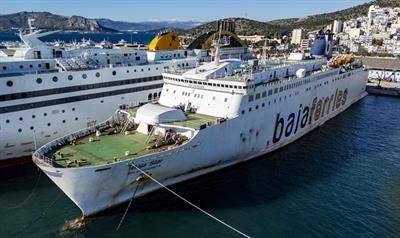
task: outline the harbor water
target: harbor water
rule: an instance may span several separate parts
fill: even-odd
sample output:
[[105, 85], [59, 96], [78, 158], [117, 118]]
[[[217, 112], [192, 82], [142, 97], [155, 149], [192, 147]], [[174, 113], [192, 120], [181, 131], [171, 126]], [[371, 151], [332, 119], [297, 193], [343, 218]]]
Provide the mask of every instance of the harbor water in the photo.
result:
[[[245, 163], [190, 180], [171, 187], [176, 192], [215, 216], [251, 237], [400, 237], [400, 103], [398, 98], [375, 96], [367, 96], [344, 112], [321, 127], [280, 150]], [[238, 234], [218, 223], [163, 189], [134, 200], [118, 232], [115, 231], [128, 204], [104, 212], [89, 220], [84, 228], [73, 231], [62, 231], [64, 224], [68, 221], [80, 217], [80, 211], [45, 175], [38, 171], [34, 165], [30, 165], [9, 169], [3, 169], [0, 174], [0, 211], [1, 237], [217, 237], [242, 237]]]

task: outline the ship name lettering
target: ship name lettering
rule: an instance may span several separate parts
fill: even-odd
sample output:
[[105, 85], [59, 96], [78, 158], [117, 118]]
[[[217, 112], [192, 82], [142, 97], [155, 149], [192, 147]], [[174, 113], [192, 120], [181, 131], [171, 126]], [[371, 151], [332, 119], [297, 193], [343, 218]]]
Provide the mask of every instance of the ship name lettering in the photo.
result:
[[329, 96], [320, 98], [316, 97], [312, 100], [311, 106], [303, 106], [301, 103], [297, 113], [290, 113], [286, 119], [278, 113], [276, 117], [274, 132], [272, 142], [276, 143], [280, 141], [284, 134], [284, 137], [288, 137], [297, 133], [299, 129], [301, 129], [307, 126], [307, 124], [311, 126], [313, 122], [317, 121], [327, 115], [331, 112], [338, 109], [346, 103], [348, 92], [347, 88], [343, 90], [336, 89], [336, 93]]
[[150, 162], [150, 165], [153, 165], [158, 164], [162, 162], [162, 159], [157, 159], [159, 160], [154, 160]]

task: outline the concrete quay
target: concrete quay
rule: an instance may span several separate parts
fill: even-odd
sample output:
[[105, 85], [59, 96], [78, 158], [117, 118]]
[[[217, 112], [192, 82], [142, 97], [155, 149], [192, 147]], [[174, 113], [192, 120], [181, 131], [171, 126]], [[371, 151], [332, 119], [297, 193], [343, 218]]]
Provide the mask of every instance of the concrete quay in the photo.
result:
[[379, 85], [379, 82], [374, 80], [367, 83], [366, 91], [370, 94], [379, 95], [392, 96], [396, 97], [400, 97], [400, 83], [393, 82], [389, 82], [381, 81]]

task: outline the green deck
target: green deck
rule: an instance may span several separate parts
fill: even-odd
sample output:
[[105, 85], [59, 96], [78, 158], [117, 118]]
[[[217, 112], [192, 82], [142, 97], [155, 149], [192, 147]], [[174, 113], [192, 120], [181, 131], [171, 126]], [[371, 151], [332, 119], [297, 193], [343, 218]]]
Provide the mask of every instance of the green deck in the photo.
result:
[[[119, 133], [114, 134], [110, 133], [111, 129], [107, 132], [103, 132], [101, 136], [97, 137], [93, 134], [77, 139], [75, 145], [66, 145], [46, 156], [54, 158], [54, 167], [73, 167], [105, 164], [141, 156], [147, 154], [168, 149], [168, 145], [155, 149], [147, 149], [154, 144], [154, 136], [149, 140], [148, 135], [135, 132], [131, 132], [127, 135]], [[188, 121], [165, 123], [171, 125], [183, 126], [189, 128], [198, 129], [201, 125], [216, 121], [217, 117], [210, 116], [199, 114], [188, 114], [187, 117]], [[150, 141], [150, 143], [146, 143], [146, 141]], [[129, 156], [125, 156], [127, 152]], [[129, 112], [134, 114], [134, 111]]]
[[[131, 158], [134, 156], [140, 156], [155, 151], [145, 149], [149, 145], [145, 143], [148, 137], [147, 135], [138, 133], [126, 135], [117, 133], [119, 134], [103, 135], [97, 138], [95, 135], [87, 136], [76, 141], [76, 145], [67, 145], [55, 152], [55, 162], [58, 167], [75, 167], [79, 161], [81, 166], [90, 165], [94, 165], [110, 163], [116, 160], [123, 160], [127, 158]], [[128, 156], [124, 155], [127, 151], [130, 152]], [[94, 140], [92, 142], [88, 141], [90, 137]]]

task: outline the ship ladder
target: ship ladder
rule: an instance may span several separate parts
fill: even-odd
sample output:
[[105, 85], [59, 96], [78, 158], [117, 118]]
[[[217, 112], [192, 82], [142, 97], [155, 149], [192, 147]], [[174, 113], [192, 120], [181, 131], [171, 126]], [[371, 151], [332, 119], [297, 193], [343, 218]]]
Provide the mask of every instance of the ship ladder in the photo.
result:
[[152, 135], [153, 135], [155, 128], [155, 126], [153, 126], [145, 142], [145, 144], [148, 144], [150, 140]]
[[129, 126], [130, 124], [130, 120], [127, 120], [127, 121], [124, 125], [123, 129], [121, 130], [121, 134], [125, 133], [125, 132]]
[[141, 174], [145, 176], [151, 180], [156, 183], [161, 187], [165, 189], [177, 197], [193, 207], [211, 218], [225, 226], [230, 229], [234, 231], [244, 237], [249, 238], [251, 237], [230, 225], [216, 217], [204, 210], [199, 207], [183, 197], [172, 190], [154, 178], [148, 173], [144, 171], [138, 167], [133, 163], [130, 163], [129, 165], [137, 169]]

